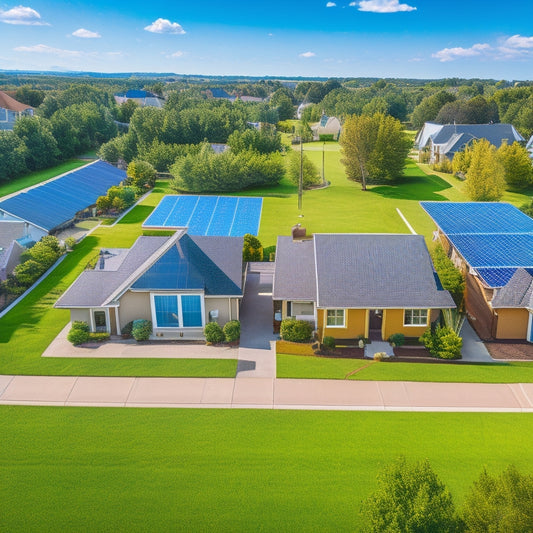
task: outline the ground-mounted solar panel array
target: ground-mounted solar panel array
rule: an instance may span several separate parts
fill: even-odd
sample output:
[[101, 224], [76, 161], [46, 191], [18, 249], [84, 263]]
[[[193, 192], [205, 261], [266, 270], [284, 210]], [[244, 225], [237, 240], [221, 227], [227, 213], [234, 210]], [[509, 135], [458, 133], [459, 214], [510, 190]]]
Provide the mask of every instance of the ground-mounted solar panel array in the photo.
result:
[[217, 236], [242, 236], [248, 233], [258, 235], [262, 206], [262, 198], [252, 197], [234, 197], [191, 195], [169, 195], [164, 197], [142, 226], [146, 229], [164, 229], [187, 228], [188, 233], [192, 235]]
[[505, 286], [519, 267], [533, 273], [533, 220], [511, 204], [491, 202], [468, 202], [464, 203], [446, 202], [421, 202], [422, 206], [469, 265], [483, 280], [488, 287], [496, 288]]
[[110, 187], [118, 184], [126, 178], [126, 173], [101, 160], [68, 173], [58, 178], [18, 194], [0, 202], [0, 210], [26, 221], [47, 231], [51, 231], [73, 219], [78, 212], [95, 204], [98, 197], [105, 194]]

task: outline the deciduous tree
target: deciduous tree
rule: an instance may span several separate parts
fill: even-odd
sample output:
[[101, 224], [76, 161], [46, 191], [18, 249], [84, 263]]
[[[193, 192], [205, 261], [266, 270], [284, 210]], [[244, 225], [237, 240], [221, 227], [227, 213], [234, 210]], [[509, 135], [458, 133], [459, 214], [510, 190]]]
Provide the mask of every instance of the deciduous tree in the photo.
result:
[[514, 144], [509, 145], [505, 143], [501, 145], [497, 152], [499, 158], [503, 166], [505, 181], [510, 188], [515, 189], [524, 189], [531, 185], [533, 181], [533, 165], [526, 148], [522, 146], [517, 142], [512, 143]]
[[498, 157], [496, 149], [487, 139], [482, 139], [474, 142], [472, 146], [471, 159], [467, 175], [466, 186], [466, 190], [470, 199], [474, 201], [497, 201], [503, 196], [505, 183], [503, 167]]

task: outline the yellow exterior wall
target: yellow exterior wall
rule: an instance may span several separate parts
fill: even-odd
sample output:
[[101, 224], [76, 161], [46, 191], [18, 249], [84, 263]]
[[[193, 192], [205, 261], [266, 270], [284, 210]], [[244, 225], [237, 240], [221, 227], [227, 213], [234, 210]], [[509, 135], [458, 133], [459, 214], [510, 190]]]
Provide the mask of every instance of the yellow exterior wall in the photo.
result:
[[497, 315], [498, 315], [496, 337], [498, 339], [526, 339], [529, 319], [529, 312], [525, 309], [510, 309], [512, 308], [504, 309], [496, 309]]
[[[392, 334], [401, 333], [407, 337], [419, 337], [424, 333], [428, 326], [404, 326], [404, 309], [383, 309], [382, 338], [385, 340], [389, 338]], [[428, 316], [428, 322], [430, 319], [428, 314]]]
[[368, 335], [368, 310], [362, 309], [345, 309], [345, 327], [325, 327], [325, 321], [326, 311], [322, 309], [318, 309], [317, 311], [319, 338], [322, 339], [326, 336], [330, 336], [339, 339], [350, 339], [358, 337], [360, 335], [367, 337]]

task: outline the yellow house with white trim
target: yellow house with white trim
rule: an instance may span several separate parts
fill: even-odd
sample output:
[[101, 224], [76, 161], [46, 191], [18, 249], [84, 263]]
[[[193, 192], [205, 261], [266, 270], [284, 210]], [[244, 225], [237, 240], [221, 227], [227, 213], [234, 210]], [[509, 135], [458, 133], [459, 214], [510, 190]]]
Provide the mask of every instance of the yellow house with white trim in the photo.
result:
[[320, 341], [328, 335], [338, 340], [362, 337], [387, 340], [392, 334], [401, 333], [407, 337], [419, 337], [439, 316], [441, 309], [456, 308], [451, 295], [443, 289], [433, 267], [423, 236], [391, 234], [315, 234], [311, 239], [300, 241], [287, 237], [278, 237], [273, 291], [274, 311], [278, 319], [293, 317], [311, 322]]

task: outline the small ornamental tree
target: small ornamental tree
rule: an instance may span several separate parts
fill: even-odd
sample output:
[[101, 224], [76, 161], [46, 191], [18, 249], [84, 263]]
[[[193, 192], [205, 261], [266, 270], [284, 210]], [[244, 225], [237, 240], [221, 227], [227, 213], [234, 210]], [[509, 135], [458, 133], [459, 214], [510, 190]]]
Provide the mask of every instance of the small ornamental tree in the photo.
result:
[[145, 161], [135, 160], [128, 165], [127, 172], [128, 179], [127, 180], [127, 184], [141, 189], [154, 187], [156, 178], [156, 170], [151, 164]]
[[395, 463], [385, 468], [378, 476], [378, 489], [364, 502], [362, 511], [366, 522], [364, 531], [368, 533], [451, 533], [460, 531], [460, 521], [457, 516], [451, 494], [432, 469], [427, 459], [413, 464], [408, 464], [403, 456], [397, 459]]
[[426, 331], [420, 338], [420, 342], [422, 342], [431, 355], [438, 358], [445, 359], [461, 359], [462, 338], [450, 328], [438, 326], [433, 333], [429, 327]]
[[466, 191], [470, 199], [474, 201], [498, 201], [503, 195], [505, 186], [504, 175], [504, 170], [497, 155], [496, 149], [487, 139], [482, 139], [473, 143], [472, 148], [471, 159], [467, 175], [466, 186]]
[[[321, 179], [319, 170], [306, 154], [302, 154], [298, 151], [290, 151], [287, 156], [287, 176], [291, 183], [298, 185], [299, 183], [301, 166], [302, 164], [302, 178], [304, 187], [320, 183]], [[300, 159], [302, 155], [302, 163]]]
[[250, 234], [244, 234], [243, 255], [243, 261], [246, 262], [254, 261], [255, 262], [259, 262], [263, 260], [263, 248], [261, 243], [258, 238]]

